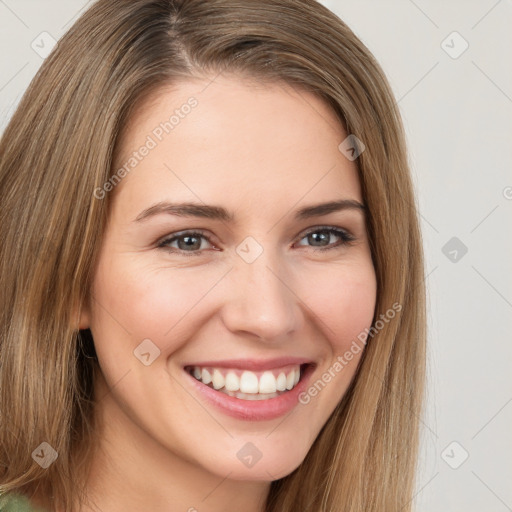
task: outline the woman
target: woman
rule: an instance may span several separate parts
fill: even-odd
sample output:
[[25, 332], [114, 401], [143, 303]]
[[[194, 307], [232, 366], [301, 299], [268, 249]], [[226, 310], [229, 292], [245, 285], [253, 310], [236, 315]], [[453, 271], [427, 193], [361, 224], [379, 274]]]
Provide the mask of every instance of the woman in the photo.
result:
[[7, 511], [14, 499], [48, 510], [318, 511], [411, 511], [424, 378], [425, 324], [422, 246], [401, 121], [386, 77], [368, 50], [338, 17], [313, 0], [180, 0], [99, 0], [76, 22], [40, 68], [2, 137], [0, 162], [1, 318], [1, 486]]

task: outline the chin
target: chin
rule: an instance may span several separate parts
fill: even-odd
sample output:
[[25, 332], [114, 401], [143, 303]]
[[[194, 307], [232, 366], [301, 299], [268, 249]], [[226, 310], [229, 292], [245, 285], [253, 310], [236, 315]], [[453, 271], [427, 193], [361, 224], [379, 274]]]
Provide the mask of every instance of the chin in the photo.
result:
[[[307, 454], [307, 450], [297, 450], [297, 446], [292, 449], [281, 444], [275, 446], [271, 443], [265, 442], [264, 438], [268, 433], [262, 435], [261, 444], [255, 438], [253, 442], [249, 441], [242, 444], [238, 442], [234, 457], [221, 454], [212, 454], [212, 458], [205, 464], [208, 470], [224, 478], [227, 474], [231, 480], [249, 481], [272, 481], [280, 479], [290, 474], [300, 466]], [[258, 444], [262, 449], [255, 448]]]

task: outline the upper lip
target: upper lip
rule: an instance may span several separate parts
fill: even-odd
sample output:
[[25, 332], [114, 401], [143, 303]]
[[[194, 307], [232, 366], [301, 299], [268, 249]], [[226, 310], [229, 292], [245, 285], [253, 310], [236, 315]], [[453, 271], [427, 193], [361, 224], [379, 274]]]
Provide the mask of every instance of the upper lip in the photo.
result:
[[297, 357], [281, 357], [266, 360], [256, 359], [235, 359], [227, 360], [203, 361], [186, 364], [183, 367], [202, 367], [227, 368], [254, 371], [261, 371], [274, 369], [293, 364], [298, 365], [307, 364], [311, 364], [314, 362], [309, 359]]

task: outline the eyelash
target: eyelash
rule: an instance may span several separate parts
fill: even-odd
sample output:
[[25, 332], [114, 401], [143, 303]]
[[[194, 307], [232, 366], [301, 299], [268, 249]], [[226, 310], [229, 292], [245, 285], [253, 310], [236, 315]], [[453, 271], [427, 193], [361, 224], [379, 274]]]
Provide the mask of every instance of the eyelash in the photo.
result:
[[[319, 232], [333, 234], [342, 240], [334, 245], [332, 245], [325, 247], [310, 247], [314, 251], [318, 251], [323, 252], [343, 246], [348, 246], [352, 244], [356, 241], [356, 237], [344, 230], [338, 228], [327, 226], [319, 226], [305, 232], [299, 241], [311, 234]], [[212, 243], [209, 237], [200, 230], [196, 230], [194, 231], [185, 231], [174, 235], [161, 241], [158, 245], [158, 247], [172, 254], [180, 254], [184, 256], [196, 256], [201, 255], [203, 250], [187, 251], [176, 249], [171, 250], [167, 245], [183, 237], [200, 237], [206, 239], [210, 244]]]

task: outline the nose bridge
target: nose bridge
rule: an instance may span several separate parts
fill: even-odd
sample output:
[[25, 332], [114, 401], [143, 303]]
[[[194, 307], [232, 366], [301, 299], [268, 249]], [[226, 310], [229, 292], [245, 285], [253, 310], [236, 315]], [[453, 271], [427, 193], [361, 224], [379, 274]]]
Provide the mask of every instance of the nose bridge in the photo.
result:
[[237, 247], [237, 254], [234, 260], [234, 268], [231, 275], [229, 299], [224, 303], [224, 322], [231, 331], [245, 331], [267, 340], [271, 340], [287, 334], [298, 327], [298, 312], [296, 298], [292, 292], [292, 283], [287, 283], [289, 277], [277, 254], [269, 248], [265, 249], [253, 239], [246, 240]]

